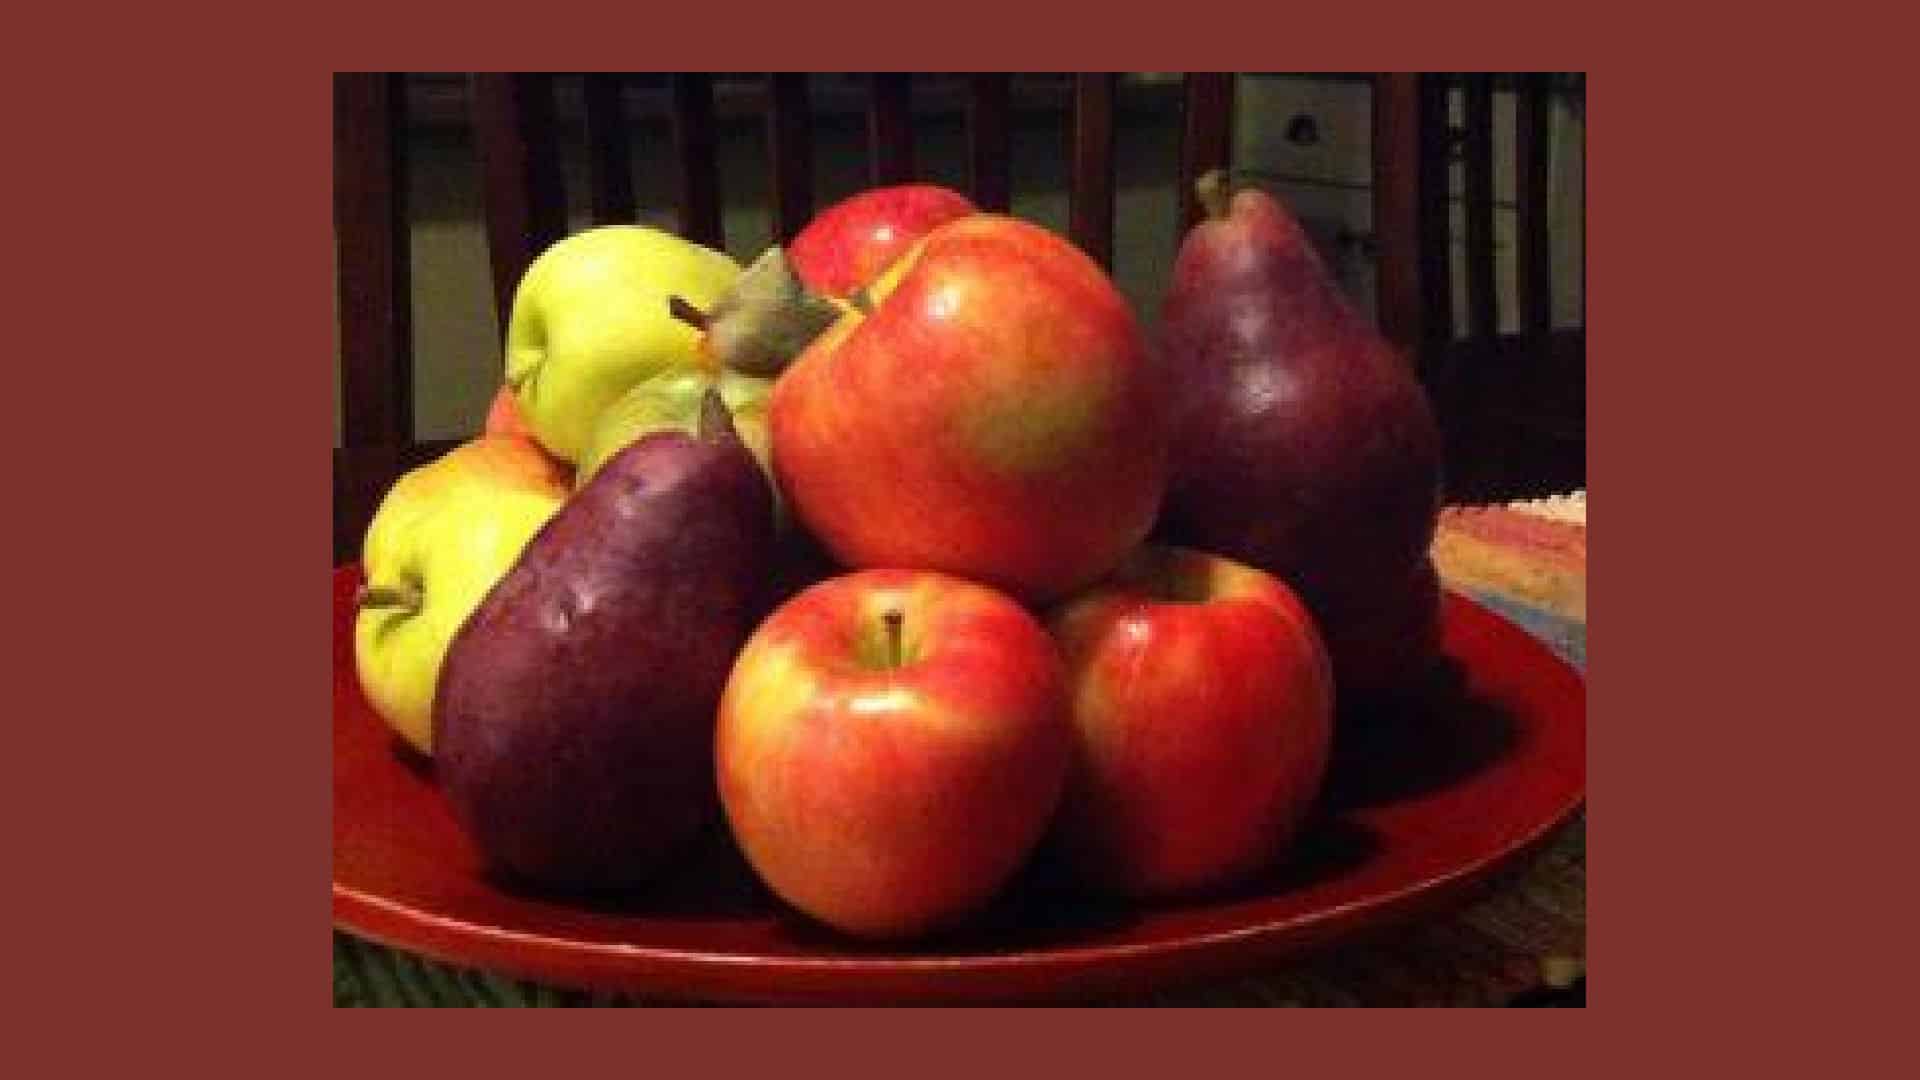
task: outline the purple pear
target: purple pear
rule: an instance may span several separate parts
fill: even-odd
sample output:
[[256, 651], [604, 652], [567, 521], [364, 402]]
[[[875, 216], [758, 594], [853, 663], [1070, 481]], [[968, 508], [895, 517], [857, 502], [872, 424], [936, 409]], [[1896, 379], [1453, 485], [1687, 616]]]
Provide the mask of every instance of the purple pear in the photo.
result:
[[1219, 173], [1201, 180], [1201, 197], [1210, 214], [1183, 239], [1162, 313], [1160, 350], [1175, 403], [1173, 470], [1159, 528], [1164, 539], [1248, 562], [1279, 576], [1299, 592], [1323, 627], [1342, 694], [1387, 691], [1423, 672], [1435, 656], [1433, 621], [1439, 598], [1424, 568], [1439, 508], [1441, 443], [1430, 404], [1407, 362], [1345, 298], [1296, 218], [1272, 196], [1250, 189], [1228, 196]]
[[716, 707], [735, 656], [753, 627], [773, 546], [772, 499], [764, 475], [734, 429], [718, 394], [708, 394], [697, 434], [673, 431], [650, 434], [617, 453], [552, 518], [464, 624], [449, 646], [435, 698], [436, 771], [457, 816], [492, 867], [526, 883], [569, 891], [630, 890], [660, 877], [718, 815], [712, 750]]

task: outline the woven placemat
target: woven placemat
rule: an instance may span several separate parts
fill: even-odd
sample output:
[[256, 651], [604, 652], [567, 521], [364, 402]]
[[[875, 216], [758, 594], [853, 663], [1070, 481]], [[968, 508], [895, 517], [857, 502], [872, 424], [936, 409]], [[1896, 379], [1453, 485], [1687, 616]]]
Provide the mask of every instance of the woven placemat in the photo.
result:
[[[1372, 1006], [1507, 1005], [1543, 989], [1583, 983], [1586, 956], [1585, 811], [1581, 812], [1523, 867], [1482, 898], [1449, 917], [1418, 923], [1389, 938], [1333, 949], [1255, 976], [1136, 997], [1083, 1002], [1089, 1005]], [[1584, 673], [1586, 662], [1586, 494], [1578, 493], [1496, 507], [1451, 507], [1442, 514], [1432, 550], [1446, 586], [1466, 594], [1527, 629]], [[334, 1001], [337, 1006], [635, 1006], [696, 1004], [624, 994], [561, 989], [439, 963], [370, 943], [336, 930], [333, 937]]]

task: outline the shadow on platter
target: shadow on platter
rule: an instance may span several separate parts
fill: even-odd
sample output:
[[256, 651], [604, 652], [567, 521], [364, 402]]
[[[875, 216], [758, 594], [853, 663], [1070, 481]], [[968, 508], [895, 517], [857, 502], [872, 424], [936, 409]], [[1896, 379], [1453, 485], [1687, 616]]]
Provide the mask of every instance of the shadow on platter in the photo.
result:
[[1515, 721], [1500, 708], [1470, 695], [1464, 673], [1458, 663], [1449, 657], [1414, 691], [1394, 698], [1380, 698], [1339, 708], [1322, 803], [1334, 810], [1380, 806], [1457, 785], [1501, 758], [1514, 746]]
[[728, 922], [767, 922], [775, 936], [801, 950], [877, 956], [980, 955], [1095, 944], [1138, 926], [1143, 920], [1178, 919], [1185, 912], [1273, 897], [1336, 879], [1376, 856], [1381, 845], [1375, 833], [1364, 824], [1329, 814], [1319, 814], [1308, 822], [1287, 857], [1271, 869], [1231, 887], [1161, 901], [1131, 901], [1097, 895], [1081, 887], [1057, 861], [1043, 854], [1033, 857], [988, 906], [960, 925], [906, 942], [869, 942], [840, 933], [788, 906], [759, 881], [723, 826], [712, 827], [676, 866], [650, 887], [598, 893], [548, 889], [492, 871], [488, 882], [512, 896], [601, 914], [656, 919]]
[[780, 902], [759, 881], [723, 826], [717, 823], [710, 827], [650, 885], [598, 892], [550, 888], [513, 877], [497, 869], [487, 875], [490, 884], [513, 896], [600, 914], [658, 919], [733, 922], [775, 917], [783, 910]]
[[800, 945], [858, 954], [887, 955], [957, 955], [1000, 954], [1101, 944], [1149, 921], [1176, 920], [1217, 906], [1267, 898], [1338, 878], [1376, 855], [1380, 845], [1373, 831], [1361, 823], [1321, 815], [1308, 823], [1288, 857], [1269, 871], [1234, 886], [1162, 901], [1130, 901], [1093, 894], [1075, 883], [1062, 865], [1044, 853], [1032, 859], [989, 907], [962, 926], [905, 944], [865, 943], [834, 932], [795, 913], [788, 913], [781, 934]]
[[392, 754], [395, 760], [411, 775], [422, 782], [430, 784], [434, 783], [433, 759], [417, 750], [413, 745], [397, 735], [392, 735], [389, 740]]

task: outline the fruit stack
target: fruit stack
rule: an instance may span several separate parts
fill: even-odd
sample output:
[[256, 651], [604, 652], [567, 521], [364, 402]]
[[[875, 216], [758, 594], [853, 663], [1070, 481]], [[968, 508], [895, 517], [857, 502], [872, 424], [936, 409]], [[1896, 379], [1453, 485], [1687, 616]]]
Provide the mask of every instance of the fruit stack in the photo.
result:
[[562, 239], [533, 262], [518, 286], [506, 339], [503, 385], [480, 437], [398, 481], [378, 509], [365, 540], [355, 656], [369, 703], [419, 755], [493, 872], [551, 890], [642, 892], [676, 873], [709, 826], [722, 823], [765, 885], [800, 912], [852, 936], [900, 941], [964, 924], [1037, 857], [1090, 893], [1145, 902], [1231, 887], [1282, 863], [1320, 792], [1339, 697], [1388, 693], [1417, 681], [1436, 655], [1437, 585], [1425, 552], [1437, 511], [1438, 447], [1429, 407], [1404, 363], [1341, 297], [1295, 219], [1267, 194], [1227, 191], [1217, 175], [1202, 182], [1210, 213], [1181, 246], [1158, 340], [1150, 341], [1101, 267], [1056, 234], [926, 184], [870, 190], [822, 213], [790, 244], [743, 268], [722, 254], [643, 226], [600, 227]]

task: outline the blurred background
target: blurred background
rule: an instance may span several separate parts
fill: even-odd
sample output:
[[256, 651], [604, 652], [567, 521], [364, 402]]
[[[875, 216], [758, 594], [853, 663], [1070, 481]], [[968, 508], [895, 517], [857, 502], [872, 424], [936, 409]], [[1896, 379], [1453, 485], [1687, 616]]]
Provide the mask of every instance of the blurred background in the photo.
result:
[[[501, 330], [493, 310], [481, 170], [470, 120], [469, 81], [462, 73], [406, 75], [405, 143], [410, 241], [414, 438], [423, 441], [463, 438], [478, 429], [499, 379]], [[1305, 221], [1352, 298], [1368, 313], [1375, 311], [1377, 250], [1373, 232], [1373, 76], [1367, 73], [1236, 73], [1231, 159], [1247, 180], [1282, 196]], [[1177, 188], [1182, 130], [1181, 73], [1123, 73], [1114, 101], [1114, 279], [1145, 322], [1153, 325], [1180, 234]], [[744, 263], [772, 242], [766, 77], [761, 73], [716, 73], [712, 89], [725, 249]], [[1556, 330], [1584, 327], [1584, 79], [1576, 72], [1547, 77], [1547, 197], [1551, 321]], [[1017, 74], [1009, 91], [1009, 172], [1012, 212], [1063, 233], [1067, 232], [1073, 75]], [[814, 74], [807, 78], [812, 134], [813, 203], [818, 209], [869, 185], [868, 81], [865, 74]], [[622, 84], [638, 220], [672, 230], [676, 221], [669, 76], [636, 72]], [[913, 161], [918, 178], [967, 191], [966, 80], [964, 75], [915, 75], [911, 99]], [[1492, 108], [1494, 278], [1500, 331], [1515, 334], [1520, 321], [1516, 292], [1515, 85], [1510, 77], [1495, 77]], [[590, 226], [583, 80], [560, 75], [553, 83], [570, 230]], [[1466, 333], [1463, 133], [1456, 130], [1448, 152], [1456, 338]], [[1464, 91], [1450, 86], [1447, 106], [1453, 126], [1464, 116]], [[335, 446], [341, 445], [340, 397], [336, 356]]]

